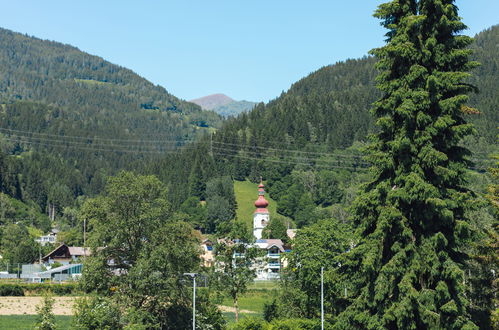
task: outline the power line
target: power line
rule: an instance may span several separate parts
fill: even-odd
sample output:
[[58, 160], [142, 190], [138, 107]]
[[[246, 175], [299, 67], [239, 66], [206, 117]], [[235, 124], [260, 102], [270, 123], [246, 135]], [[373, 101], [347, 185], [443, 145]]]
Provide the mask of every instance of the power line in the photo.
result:
[[[288, 157], [293, 157], [298, 160], [304, 162], [310, 161], [312, 162], [335, 163], [340, 163], [340, 161], [333, 159], [325, 159], [314, 157], [310, 157], [290, 156]], [[220, 151], [224, 153], [226, 155], [231, 155], [236, 156], [238, 151], [237, 150], [221, 148], [217, 147], [213, 147], [213, 150]], [[278, 156], [280, 155], [275, 155], [265, 154], [257, 152], [247, 151], [242, 151], [243, 153], [248, 154], [252, 157], [257, 158], [258, 158], [258, 156], [262, 155], [265, 157]], [[368, 163], [364, 162], [360, 162], [358, 163], [359, 167], [368, 165]], [[341, 162], [345, 162], [345, 160], [341, 160]], [[349, 162], [353, 164], [355, 162]], [[231, 153], [231, 152], [235, 152], [236, 153]]]
[[3, 137], [5, 140], [13, 142], [21, 143], [25, 143], [31, 145], [38, 145], [48, 147], [56, 147], [69, 149], [84, 150], [94, 151], [115, 152], [131, 153], [140, 154], [146, 153], [155, 154], [165, 154], [163, 153], [177, 154], [179, 150], [173, 150], [175, 149], [167, 150], [142, 150], [120, 149], [114, 148], [120, 146], [108, 146], [102, 145], [97, 148], [91, 146], [93, 145], [80, 145], [82, 144], [74, 145], [67, 145], [68, 142], [59, 141], [62, 143], [67, 143], [65, 144], [59, 144], [52, 142], [37, 141], [23, 140], [8, 138]]
[[363, 155], [344, 155], [333, 153], [322, 152], [304, 151], [297, 150], [291, 149], [287, 149], [271, 148], [267, 147], [251, 146], [243, 144], [228, 143], [213, 141], [214, 144], [229, 145], [229, 146], [244, 147], [249, 149], [254, 148], [262, 150], [266, 150], [279, 151], [297, 153], [313, 154], [318, 155], [332, 156], [347, 157], [363, 157]]
[[12, 136], [13, 135], [27, 134], [32, 135], [37, 135], [51, 137], [64, 138], [86, 140], [95, 140], [124, 142], [141, 143], [167, 143], [190, 142], [195, 142], [195, 140], [169, 140], [165, 139], [157, 140], [152, 140], [130, 139], [114, 139], [98, 137], [94, 136], [95, 137], [89, 136], [85, 137], [83, 136], [63, 135], [57, 134], [43, 133], [27, 131], [19, 130], [4, 128], [0, 128], [0, 132], [8, 132], [13, 132]]
[[48, 138], [44, 137], [28, 136], [13, 134], [9, 134], [10, 140], [15, 142], [15, 139], [26, 141], [37, 141], [46, 142], [54, 144], [61, 144], [81, 146], [86, 146], [109, 147], [120, 147], [134, 149], [140, 148], [143, 149], [157, 149], [162, 147], [166, 147], [171, 148], [175, 147], [172, 142], [167, 142], [155, 145], [143, 145], [123, 143], [96, 143], [92, 141], [91, 143], [86, 142], [82, 141], [74, 141], [66, 140], [64, 136], [59, 136], [59, 138]]
[[358, 167], [341, 166], [331, 165], [315, 164], [312, 162], [304, 162], [288, 160], [278, 160], [270, 158], [260, 158], [245, 156], [237, 154], [232, 154], [226, 153], [219, 151], [214, 151], [214, 154], [222, 156], [230, 156], [245, 159], [261, 161], [278, 163], [294, 165], [304, 165], [314, 167], [331, 168], [352, 169], [357, 170], [366, 168], [360, 166]]

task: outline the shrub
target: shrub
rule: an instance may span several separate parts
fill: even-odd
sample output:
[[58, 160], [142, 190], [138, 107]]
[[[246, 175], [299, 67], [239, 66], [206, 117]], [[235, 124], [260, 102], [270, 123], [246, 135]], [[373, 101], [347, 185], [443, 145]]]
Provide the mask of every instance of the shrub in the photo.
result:
[[24, 291], [21, 285], [17, 284], [7, 283], [4, 283], [0, 284], [0, 296], [24, 296]]
[[[275, 320], [270, 323], [268, 330], [321, 330], [321, 324], [320, 320], [300, 319], [283, 319], [281, 320]], [[330, 325], [325, 323], [325, 329], [331, 329]]]
[[40, 295], [46, 292], [50, 292], [51, 294], [59, 296], [75, 294], [79, 292], [78, 284], [73, 282], [69, 283], [13, 283], [0, 283], [0, 296], [14, 296], [35, 295]]
[[251, 317], [244, 317], [236, 323], [232, 325], [231, 325], [229, 329], [234, 330], [267, 330], [268, 328], [268, 323], [263, 320], [259, 318]]
[[37, 320], [36, 324], [35, 329], [40, 330], [52, 330], [56, 329], [55, 321], [55, 317], [53, 313], [53, 307], [55, 300], [47, 293], [45, 293], [42, 303], [36, 307], [37, 313]]
[[119, 308], [111, 301], [107, 298], [100, 297], [84, 298], [76, 299], [74, 310], [74, 315], [72, 328], [77, 329], [93, 330], [102, 329], [122, 329], [123, 326], [120, 320], [121, 314]]
[[[321, 330], [321, 324], [320, 320], [302, 319], [282, 319], [274, 320], [270, 323], [258, 318], [251, 317], [247, 317], [234, 324], [229, 328], [232, 330]], [[325, 329], [332, 329], [332, 326], [326, 322]]]

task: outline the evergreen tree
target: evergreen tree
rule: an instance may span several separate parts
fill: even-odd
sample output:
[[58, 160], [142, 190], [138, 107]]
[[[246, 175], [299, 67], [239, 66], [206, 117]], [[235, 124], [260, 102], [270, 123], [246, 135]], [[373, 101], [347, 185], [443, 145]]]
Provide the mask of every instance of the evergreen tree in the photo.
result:
[[459, 146], [459, 141], [474, 130], [464, 119], [462, 109], [468, 98], [465, 94], [474, 88], [462, 82], [469, 76], [466, 72], [477, 64], [468, 60], [471, 38], [457, 34], [465, 28], [458, 15], [454, 0], [395, 0], [381, 5], [375, 15], [388, 30], [386, 45], [371, 52], [378, 57], [378, 87], [385, 95], [374, 104], [373, 111], [380, 129], [371, 146], [372, 181], [367, 184], [354, 204], [354, 217], [361, 240], [353, 250], [345, 254], [339, 270], [353, 295], [351, 303], [338, 317], [337, 327], [387, 328], [391, 329], [464, 328], [475, 328], [467, 311], [468, 303], [464, 294], [463, 265], [467, 258], [462, 248], [470, 237], [465, 210], [473, 201], [472, 195], [465, 187], [465, 174], [468, 151]]

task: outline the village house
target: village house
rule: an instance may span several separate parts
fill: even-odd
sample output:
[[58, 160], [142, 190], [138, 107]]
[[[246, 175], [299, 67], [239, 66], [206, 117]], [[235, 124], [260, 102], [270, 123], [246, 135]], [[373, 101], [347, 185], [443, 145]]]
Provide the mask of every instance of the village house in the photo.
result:
[[202, 264], [205, 267], [212, 267], [214, 264], [214, 249], [213, 242], [207, 239], [204, 239], [201, 245], [203, 253], [201, 254]]
[[37, 242], [44, 246], [48, 243], [51, 244], [55, 244], [57, 241], [57, 234], [60, 231], [54, 228], [46, 235], [41, 236], [35, 240]]
[[286, 265], [284, 254], [286, 252], [284, 248], [282, 240], [278, 239], [259, 239], [255, 241], [255, 246], [261, 249], [266, 251], [263, 257], [261, 257], [257, 263], [256, 270], [257, 280], [270, 280], [279, 279], [281, 271]]
[[48, 264], [52, 264], [56, 262], [61, 263], [59, 264], [65, 265], [76, 262], [80, 258], [85, 257], [90, 255], [90, 248], [66, 246], [68, 245], [62, 243], [48, 254], [42, 258], [43, 263]]

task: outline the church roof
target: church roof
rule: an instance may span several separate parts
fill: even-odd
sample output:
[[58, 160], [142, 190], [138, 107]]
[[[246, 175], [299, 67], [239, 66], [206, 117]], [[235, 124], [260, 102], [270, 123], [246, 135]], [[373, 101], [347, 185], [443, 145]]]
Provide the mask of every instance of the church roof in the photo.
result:
[[265, 198], [264, 196], [265, 192], [263, 183], [261, 180], [261, 182], [258, 189], [259, 193], [258, 199], [255, 202], [255, 207], [257, 208], [255, 211], [255, 213], [269, 213], [268, 209], [267, 211], [267, 205], [268, 207], [269, 203]]

